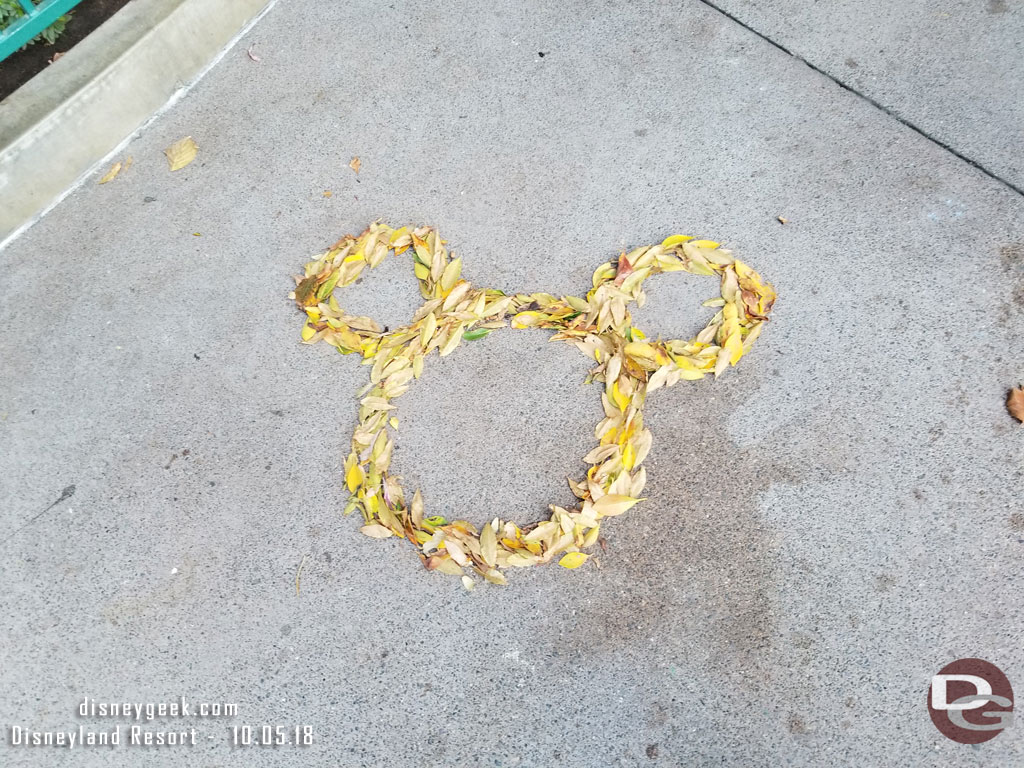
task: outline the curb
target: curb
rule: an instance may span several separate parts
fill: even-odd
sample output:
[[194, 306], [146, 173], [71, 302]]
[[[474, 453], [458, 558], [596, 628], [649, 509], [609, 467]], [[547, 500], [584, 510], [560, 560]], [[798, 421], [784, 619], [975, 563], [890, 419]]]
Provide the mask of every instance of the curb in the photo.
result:
[[58, 60], [0, 103], [0, 247], [63, 198], [80, 179], [204, 73], [233, 40], [271, 4], [270, 0], [133, 0]]

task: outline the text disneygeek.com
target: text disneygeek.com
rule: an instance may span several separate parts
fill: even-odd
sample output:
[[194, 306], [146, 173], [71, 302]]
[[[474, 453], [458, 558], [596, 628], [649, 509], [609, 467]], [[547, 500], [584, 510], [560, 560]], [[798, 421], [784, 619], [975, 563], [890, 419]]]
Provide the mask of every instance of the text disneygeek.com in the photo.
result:
[[202, 720], [206, 721], [237, 717], [237, 704], [220, 702], [192, 702], [181, 696], [175, 701], [153, 702], [102, 701], [86, 697], [75, 707], [74, 714], [79, 720], [121, 720], [129, 723], [101, 723], [79, 724], [70, 728], [42, 728], [21, 724], [7, 725], [6, 732], [8, 746], [18, 748], [53, 747], [69, 749], [79, 748], [132, 746], [149, 747], [181, 747], [194, 746], [205, 740], [226, 739], [230, 747], [291, 746], [310, 746], [313, 742], [312, 726], [298, 724], [273, 724], [261, 723], [212, 727], [202, 724], [177, 724], [168, 728], [165, 721], [156, 726], [153, 721], [182, 720]]

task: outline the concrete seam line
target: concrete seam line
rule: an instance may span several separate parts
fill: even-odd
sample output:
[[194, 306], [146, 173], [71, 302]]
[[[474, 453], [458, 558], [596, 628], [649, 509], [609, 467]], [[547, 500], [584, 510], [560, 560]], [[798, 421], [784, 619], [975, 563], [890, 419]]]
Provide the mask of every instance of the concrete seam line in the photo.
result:
[[704, 5], [712, 9], [789, 56], [801, 62], [813, 71], [826, 78], [841, 88], [856, 96], [958, 159], [1021, 196], [1024, 196], [1024, 189], [995, 173], [979, 162], [963, 154], [946, 142], [934, 136], [878, 101], [820, 68], [802, 56], [791, 51], [780, 43], [746, 23], [735, 15], [725, 10], [709, 0], [698, 0]]
[[[115, 146], [86, 168], [59, 194], [20, 224], [14, 227], [0, 242], [1, 251], [82, 186], [86, 181], [143, 132], [156, 120], [170, 109], [183, 97], [218, 63], [233, 49], [241, 38], [245, 35], [277, 4], [277, 0], [268, 0], [262, 9], [242, 26], [188, 81], [176, 88], [161, 105], [136, 126]], [[90, 82], [94, 82], [118, 65], [116, 61], [100, 71]], [[125, 54], [134, 49], [151, 34], [152, 29], [125, 50]], [[19, 144], [26, 136], [20, 136], [12, 144]], [[57, 110], [52, 110], [47, 113], [51, 115]]]

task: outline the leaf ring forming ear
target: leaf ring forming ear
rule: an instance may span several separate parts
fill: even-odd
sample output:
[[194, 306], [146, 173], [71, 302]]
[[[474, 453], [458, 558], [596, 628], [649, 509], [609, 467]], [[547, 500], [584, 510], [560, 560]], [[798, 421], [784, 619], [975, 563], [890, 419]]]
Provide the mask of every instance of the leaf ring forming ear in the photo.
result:
[[[461, 278], [461, 259], [451, 257], [438, 233], [429, 227], [395, 229], [376, 222], [358, 236], [347, 236], [306, 266], [292, 297], [308, 317], [301, 334], [305, 343], [324, 341], [345, 354], [358, 352], [371, 367], [370, 383], [360, 394], [359, 420], [345, 465], [345, 482], [352, 496], [344, 512], [361, 511], [364, 518], [363, 534], [376, 538], [403, 537], [415, 546], [427, 568], [461, 576], [468, 589], [473, 571], [492, 583], [505, 584], [504, 569], [556, 562], [567, 568], [578, 568], [589, 556], [582, 551], [597, 542], [602, 519], [621, 514], [638, 502], [647, 477], [641, 465], [651, 447], [652, 435], [643, 425], [642, 410], [646, 395], [659, 388], [710, 374], [717, 376], [747, 353], [767, 319], [776, 295], [758, 274], [713, 242], [674, 235], [659, 245], [640, 247], [598, 268], [587, 296], [557, 298], [545, 293], [507, 295], [500, 290], [475, 288]], [[556, 331], [552, 339], [571, 343], [598, 362], [587, 379], [604, 383], [603, 401], [605, 416], [594, 432], [600, 444], [583, 458], [590, 467], [582, 481], [568, 483], [580, 502], [571, 510], [552, 505], [549, 517], [522, 527], [498, 517], [479, 528], [467, 521], [426, 515], [419, 490], [408, 500], [398, 478], [389, 472], [397, 421], [391, 414], [393, 403], [421, 373], [425, 358], [436, 349], [444, 357], [464, 340], [476, 340], [505, 325], [508, 317], [512, 328], [538, 328]], [[652, 274], [681, 270], [720, 278], [721, 296], [704, 304], [720, 308], [704, 329], [690, 340], [649, 341], [633, 324], [627, 305], [644, 302], [643, 281]], [[411, 249], [414, 269], [425, 301], [410, 324], [385, 333], [371, 318], [347, 315], [333, 296], [334, 288], [352, 284], [366, 267], [375, 267], [392, 251], [399, 254]]]

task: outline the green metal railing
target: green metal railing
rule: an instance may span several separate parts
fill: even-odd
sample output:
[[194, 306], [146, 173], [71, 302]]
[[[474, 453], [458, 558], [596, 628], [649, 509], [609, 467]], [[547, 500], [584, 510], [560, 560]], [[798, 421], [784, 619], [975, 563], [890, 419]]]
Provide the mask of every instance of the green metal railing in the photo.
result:
[[19, 0], [26, 14], [0, 33], [0, 62], [21, 48], [60, 17], [79, 4], [82, 0], [44, 0], [37, 5], [30, 0]]

